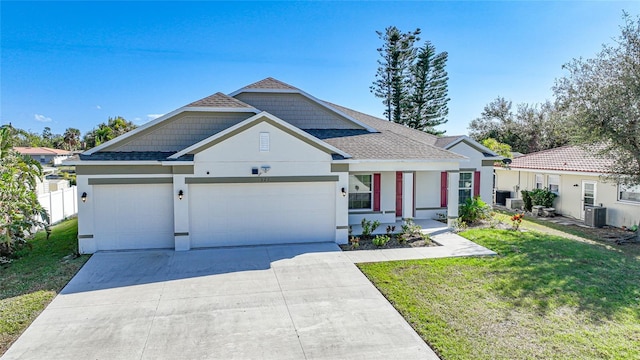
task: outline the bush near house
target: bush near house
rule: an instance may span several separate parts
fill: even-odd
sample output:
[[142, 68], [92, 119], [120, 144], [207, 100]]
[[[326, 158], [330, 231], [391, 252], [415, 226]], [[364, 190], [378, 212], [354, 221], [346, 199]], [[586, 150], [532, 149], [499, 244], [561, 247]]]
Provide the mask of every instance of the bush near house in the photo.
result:
[[464, 204], [460, 205], [459, 210], [459, 220], [468, 224], [472, 224], [480, 220], [484, 220], [490, 218], [491, 207], [487, 204], [478, 196], [466, 199]]

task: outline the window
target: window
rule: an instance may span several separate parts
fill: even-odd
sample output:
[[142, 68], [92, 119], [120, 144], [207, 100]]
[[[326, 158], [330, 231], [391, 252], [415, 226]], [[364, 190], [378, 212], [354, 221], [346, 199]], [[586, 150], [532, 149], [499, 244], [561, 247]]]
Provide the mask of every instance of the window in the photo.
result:
[[544, 176], [541, 174], [536, 174], [535, 177], [535, 189], [543, 189], [544, 187]]
[[557, 195], [559, 194], [559, 190], [560, 176], [558, 175], [548, 175], [548, 187], [549, 191], [556, 194]]
[[619, 185], [619, 199], [620, 201], [624, 201], [640, 203], [640, 185], [631, 186]]
[[362, 209], [372, 209], [372, 199], [373, 193], [372, 178], [372, 174], [365, 174], [361, 175], [349, 175], [349, 209], [361, 210]]
[[472, 198], [473, 184], [473, 172], [461, 172], [459, 175], [459, 204], [465, 204], [466, 200]]

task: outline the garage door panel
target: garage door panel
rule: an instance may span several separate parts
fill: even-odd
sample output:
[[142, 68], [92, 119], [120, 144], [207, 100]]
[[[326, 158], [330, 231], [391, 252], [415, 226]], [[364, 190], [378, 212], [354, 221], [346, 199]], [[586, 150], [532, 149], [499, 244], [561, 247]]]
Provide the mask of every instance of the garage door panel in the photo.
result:
[[321, 241], [333, 241], [335, 229], [335, 183], [280, 183], [278, 184], [195, 184], [190, 186], [191, 201], [190, 205], [191, 227], [190, 233], [193, 247], [199, 247]]
[[94, 226], [94, 237], [99, 250], [143, 249], [152, 248], [174, 248], [172, 188], [172, 184], [145, 184], [143, 185], [104, 185], [94, 186], [94, 211], [96, 222]]

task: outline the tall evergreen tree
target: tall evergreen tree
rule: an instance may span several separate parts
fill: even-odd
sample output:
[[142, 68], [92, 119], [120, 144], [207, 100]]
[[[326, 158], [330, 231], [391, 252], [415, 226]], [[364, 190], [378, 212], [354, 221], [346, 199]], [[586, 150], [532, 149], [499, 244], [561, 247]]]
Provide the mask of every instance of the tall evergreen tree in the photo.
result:
[[377, 31], [378, 36], [383, 42], [383, 46], [377, 49], [381, 57], [378, 61], [379, 66], [377, 71], [375, 80], [370, 88], [371, 92], [377, 97], [382, 98], [386, 109], [384, 113], [385, 117], [390, 121], [398, 123], [406, 123], [408, 118], [406, 109], [409, 109], [408, 97], [410, 92], [409, 87], [411, 82], [410, 75], [410, 69], [416, 55], [416, 51], [414, 47], [414, 43], [419, 40], [420, 29], [410, 32], [403, 33], [396, 26], [386, 27], [384, 32]]
[[445, 131], [439, 131], [434, 128], [447, 122], [448, 108], [447, 104], [450, 99], [448, 97], [448, 76], [445, 68], [448, 57], [447, 52], [436, 53], [435, 47], [431, 42], [427, 41], [417, 52], [416, 62], [411, 67], [411, 92], [408, 112], [409, 116], [407, 124], [409, 127], [421, 130], [436, 135], [442, 135]]

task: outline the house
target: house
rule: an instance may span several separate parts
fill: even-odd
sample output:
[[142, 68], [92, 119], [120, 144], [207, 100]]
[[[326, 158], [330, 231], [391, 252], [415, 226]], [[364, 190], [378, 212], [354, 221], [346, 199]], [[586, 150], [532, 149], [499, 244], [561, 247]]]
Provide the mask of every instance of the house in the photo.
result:
[[217, 93], [184, 106], [117, 138], [85, 152], [75, 162], [79, 198], [79, 247], [82, 254], [103, 250], [163, 248], [182, 250], [204, 247], [326, 241], [347, 243], [349, 225], [359, 223], [364, 218], [391, 224], [402, 218], [436, 218], [438, 213], [446, 213], [451, 222], [458, 216], [458, 202], [476, 194], [490, 202], [492, 194], [493, 161], [501, 157], [465, 136], [440, 138], [319, 99], [295, 87], [272, 78], [268, 78], [244, 87], [230, 94]]
[[521, 198], [520, 190], [528, 190], [546, 188], [558, 195], [554, 203], [554, 207], [557, 213], [578, 219], [585, 219], [585, 206], [602, 206], [607, 208], [607, 224], [619, 227], [624, 226], [629, 227], [637, 223], [640, 218], [640, 186], [624, 186], [604, 181], [601, 176], [606, 175], [610, 164], [609, 160], [597, 157], [578, 146], [566, 146], [529, 154], [514, 158], [508, 168], [496, 167], [496, 190], [512, 191], [512, 197]]
[[31, 156], [35, 160], [42, 164], [60, 165], [63, 161], [67, 159], [72, 155], [71, 151], [50, 148], [44, 147], [14, 147], [14, 150], [21, 154]]

